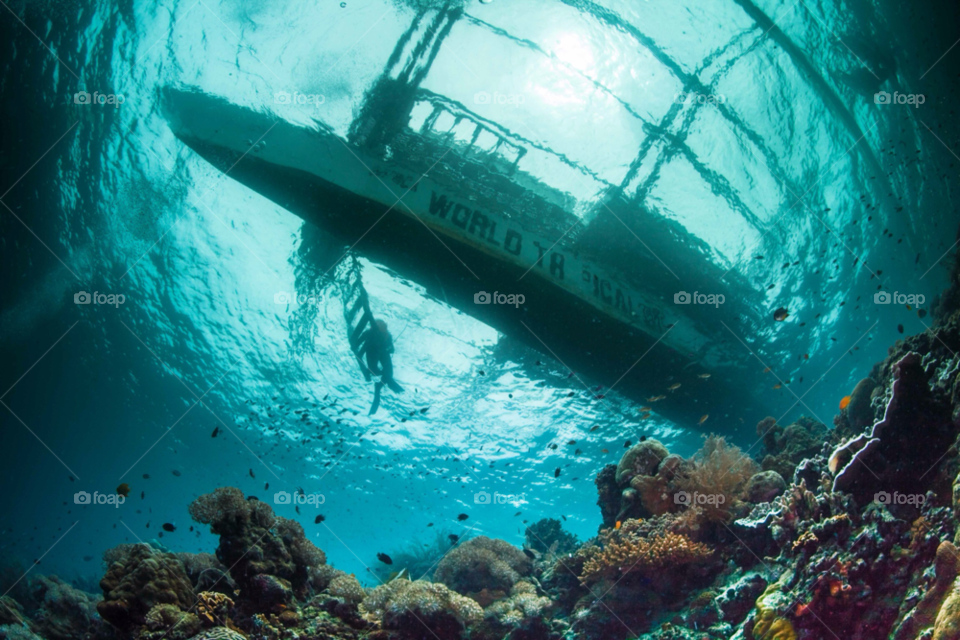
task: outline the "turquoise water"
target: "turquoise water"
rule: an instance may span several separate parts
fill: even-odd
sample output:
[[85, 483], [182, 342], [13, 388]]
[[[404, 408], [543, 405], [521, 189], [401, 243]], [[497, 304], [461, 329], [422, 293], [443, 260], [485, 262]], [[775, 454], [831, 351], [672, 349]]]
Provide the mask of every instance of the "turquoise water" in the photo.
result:
[[[569, 531], [590, 538], [599, 524], [593, 477], [641, 436], [656, 437], [683, 456], [699, 448], [702, 433], [717, 430], [750, 447], [756, 420], [698, 409], [714, 391], [694, 385], [722, 384], [785, 421], [808, 414], [830, 426], [838, 404], [898, 337], [923, 331], [948, 277], [956, 226], [957, 60], [955, 8], [884, 3], [616, 2], [470, 2], [459, 11], [403, 2], [202, 2], [92, 4], [14, 3], [3, 14], [2, 298], [3, 482], [2, 549], [6, 555], [68, 577], [99, 578], [101, 552], [119, 543], [156, 540], [176, 551], [211, 551], [217, 542], [202, 526], [191, 532], [186, 506], [193, 497], [228, 484], [270, 501], [277, 491], [323, 496], [323, 505], [275, 506], [278, 515], [298, 519], [337, 567], [365, 576], [377, 553], [432, 541], [438, 529], [521, 542], [525, 523], [563, 516]], [[711, 378], [682, 377], [686, 364], [670, 353], [613, 345], [608, 355], [584, 346], [582, 367], [562, 355], [605, 337], [577, 327], [561, 345], [504, 329], [481, 308], [452, 302], [445, 287], [424, 274], [432, 260], [459, 252], [425, 230], [410, 271], [370, 243], [336, 236], [241, 181], [178, 136], [164, 98], [171, 89], [194, 91], [272, 122], [325, 131], [347, 141], [367, 106], [379, 122], [408, 104], [374, 104], [378, 80], [404, 73], [391, 55], [423, 65], [418, 88], [453, 102], [527, 144], [519, 175], [561, 203], [570, 225], [532, 216], [547, 238], [575, 252], [579, 241], [668, 307], [678, 291], [727, 292], [722, 309], [681, 309], [677, 329], [696, 325], [704, 340], [681, 355]], [[359, 285], [367, 293], [370, 312], [391, 327], [395, 377], [405, 392], [383, 391], [379, 410], [368, 416], [375, 392], [350, 348], [344, 305]], [[76, 492], [111, 494], [122, 481], [132, 492], [119, 508], [74, 504]], [[626, 367], [602, 364], [622, 352], [640, 374], [663, 381], [626, 391]], [[471, 132], [437, 118], [451, 148], [465, 149]], [[640, 420], [645, 398], [662, 394], [679, 406]], [[122, 304], [74, 304], [79, 292], [124, 296]], [[874, 304], [877, 291], [919, 296], [912, 304]], [[323, 213], [352, 214], [357, 204], [330, 198]], [[281, 291], [312, 298], [300, 306], [274, 302]], [[416, 42], [437, 43], [435, 58], [412, 55]], [[246, 147], [276, 148], [269, 129]], [[563, 321], [577, 303], [559, 301], [553, 313]], [[464, 260], [462, 277], [494, 255]], [[411, 110], [409, 127], [428, 121], [429, 112]], [[282, 92], [306, 99], [290, 108], [276, 97]], [[446, 14], [441, 35], [426, 25]], [[919, 96], [924, 104], [897, 103], [897, 96]], [[344, 172], [368, 172], [360, 158]]]

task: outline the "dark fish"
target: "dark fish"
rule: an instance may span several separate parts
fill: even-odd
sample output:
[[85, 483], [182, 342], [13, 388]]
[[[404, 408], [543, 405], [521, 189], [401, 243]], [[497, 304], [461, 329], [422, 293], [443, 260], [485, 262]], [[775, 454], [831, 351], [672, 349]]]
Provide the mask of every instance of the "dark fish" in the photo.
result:
[[392, 565], [393, 563], [392, 559], [387, 554], [383, 553], [377, 553], [378, 560], [387, 565]]
[[269, 489], [269, 483], [267, 483], [269, 482], [265, 483], [264, 491], [265, 489], [265, 491]]
[[252, 469], [253, 468], [249, 469], [249, 474], [251, 478], [255, 478], [256, 477]]
[[783, 321], [788, 317], [789, 313], [786, 308], [781, 307], [774, 311], [774, 317], [773, 315], [775, 321]]
[[317, 524], [321, 523], [325, 521], [325, 516], [321, 514], [318, 514], [315, 518], [315, 524]]
[[567, 445], [573, 445], [577, 444], [577, 441], [575, 440], [571, 440], [567, 442]]
[[68, 476], [70, 482], [74, 482], [75, 480], [73, 476], [71, 475], [72, 476]]
[[149, 474], [146, 474], [146, 473], [142, 475], [143, 480], [144, 479], [148, 479], [150, 478]]
[[125, 497], [129, 496], [130, 490], [130, 486], [126, 483], [121, 483], [116, 489], [116, 493]]
[[904, 332], [904, 328], [902, 324], [898, 324], [897, 329], [900, 334], [903, 334]]
[[566, 515], [561, 515], [562, 519], [565, 521], [568, 519], [564, 516]]
[[219, 432], [219, 427], [217, 426], [212, 433], [211, 437], [214, 438], [216, 438]]
[[179, 477], [182, 475], [180, 471], [176, 470], [173, 470], [172, 473], [175, 476]]
[[448, 536], [449, 540], [450, 538], [451, 544], [455, 544], [459, 541], [459, 536], [455, 534], [449, 534]]
[[427, 527], [433, 527], [434, 525], [434, 523], [430, 522], [432, 523], [428, 523]]
[[176, 529], [175, 525], [174, 525], [170, 523], [164, 523], [162, 526], [163, 529], [168, 532], [174, 532]]
[[458, 515], [457, 518], [459, 521], [463, 521], [469, 518], [468, 514], [462, 513]]
[[144, 499], [145, 497], [145, 493], [143, 490], [141, 493], [141, 499]]
[[624, 443], [624, 448], [628, 448], [630, 447], [632, 443], [631, 440], [626, 440]]
[[917, 312], [919, 318], [924, 318], [927, 314], [926, 310], [922, 309], [918, 309]]
[[299, 515], [300, 513], [299, 506], [297, 505], [296, 504], [295, 509], [296, 513]]
[[535, 554], [531, 550], [527, 548], [523, 548], [523, 551], [526, 556], [531, 559], [535, 559], [536, 558]]
[[94, 558], [91, 556], [84, 556], [83, 559], [85, 561], [90, 561]]
[[559, 477], [561, 473], [561, 469], [562, 468], [558, 467], [555, 469], [554, 476], [555, 478]]

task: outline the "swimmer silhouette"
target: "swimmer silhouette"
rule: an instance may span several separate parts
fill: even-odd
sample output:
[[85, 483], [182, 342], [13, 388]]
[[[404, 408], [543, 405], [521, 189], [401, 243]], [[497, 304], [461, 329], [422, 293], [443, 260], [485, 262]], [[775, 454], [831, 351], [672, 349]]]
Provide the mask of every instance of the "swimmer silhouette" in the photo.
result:
[[385, 385], [398, 394], [404, 391], [393, 378], [393, 368], [391, 355], [394, 351], [393, 339], [388, 330], [386, 322], [382, 320], [376, 320], [373, 324], [362, 336], [359, 354], [362, 359], [365, 355], [368, 371], [374, 375], [379, 375], [380, 379], [375, 386], [374, 400], [368, 415], [375, 413], [379, 407], [382, 387]]

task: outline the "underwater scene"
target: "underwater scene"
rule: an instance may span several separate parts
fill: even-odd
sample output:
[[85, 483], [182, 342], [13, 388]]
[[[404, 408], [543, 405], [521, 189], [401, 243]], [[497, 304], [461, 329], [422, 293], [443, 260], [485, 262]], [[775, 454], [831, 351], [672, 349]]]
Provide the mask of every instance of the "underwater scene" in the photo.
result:
[[960, 2], [940, 0], [0, 0], [0, 640], [960, 640]]

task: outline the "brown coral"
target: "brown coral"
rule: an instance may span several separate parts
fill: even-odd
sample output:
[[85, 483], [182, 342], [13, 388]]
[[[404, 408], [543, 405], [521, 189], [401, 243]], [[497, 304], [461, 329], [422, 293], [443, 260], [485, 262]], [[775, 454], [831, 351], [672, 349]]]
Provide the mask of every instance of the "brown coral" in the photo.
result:
[[361, 610], [380, 619], [385, 629], [408, 630], [422, 634], [425, 626], [431, 633], [444, 640], [448, 638], [459, 638], [462, 625], [478, 622], [483, 617], [483, 611], [477, 603], [452, 591], [442, 584], [423, 581], [394, 580], [374, 589], [362, 603]]
[[479, 536], [468, 541], [451, 550], [439, 563], [435, 572], [435, 579], [462, 594], [480, 591], [484, 589], [508, 591], [522, 577], [530, 574], [533, 568], [531, 560], [519, 549], [502, 540]]
[[724, 438], [710, 435], [703, 446], [690, 460], [691, 465], [685, 471], [684, 477], [678, 479], [678, 487], [692, 496], [705, 496], [709, 499], [695, 501], [704, 511], [704, 516], [708, 521], [717, 522], [729, 521], [735, 508], [741, 503], [745, 483], [759, 470], [758, 465], [746, 454], [736, 446], [727, 444]]
[[650, 575], [654, 572], [669, 567], [674, 567], [707, 559], [713, 554], [706, 545], [692, 541], [686, 536], [668, 531], [647, 535], [643, 530], [641, 520], [628, 520], [618, 529], [604, 529], [599, 536], [600, 545], [581, 549], [586, 557], [581, 575], [581, 581], [587, 585], [603, 578], [618, 578], [628, 573], [635, 573], [639, 575]]
[[223, 594], [218, 592], [201, 592], [198, 596], [198, 602], [196, 608], [196, 613], [206, 626], [224, 625], [228, 618], [229, 612], [235, 604], [230, 598]]
[[332, 579], [329, 583], [327, 590], [330, 594], [347, 602], [353, 604], [358, 604], [364, 600], [366, 593], [362, 586], [356, 577], [352, 574], [341, 573]]
[[185, 611], [191, 607], [196, 597], [182, 565], [176, 555], [160, 552], [145, 544], [125, 545], [120, 554], [110, 554], [106, 557], [117, 558], [110, 566], [100, 583], [105, 598], [96, 606], [101, 617], [120, 629], [128, 632], [143, 624], [148, 611], [157, 604], [172, 604]]

